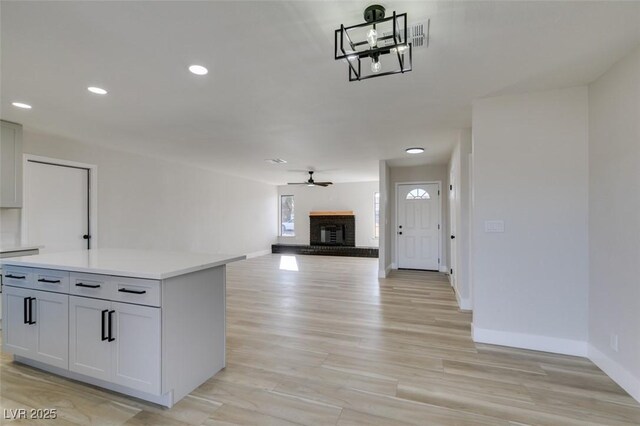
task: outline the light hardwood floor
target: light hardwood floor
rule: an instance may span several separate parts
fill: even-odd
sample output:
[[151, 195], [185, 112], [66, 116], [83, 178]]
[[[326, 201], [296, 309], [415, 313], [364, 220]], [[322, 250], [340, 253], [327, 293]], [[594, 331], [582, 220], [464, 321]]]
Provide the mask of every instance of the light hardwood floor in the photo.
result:
[[[311, 424], [342, 425], [589, 425], [640, 425], [640, 405], [587, 359], [474, 344], [470, 336], [471, 313], [459, 312], [446, 276], [438, 273], [400, 271], [381, 281], [377, 277], [377, 259], [302, 256], [286, 257], [282, 265], [280, 255], [269, 255], [230, 265], [228, 272], [227, 368], [169, 410], [12, 363], [10, 355], [0, 357], [0, 408], [57, 408], [59, 419], [51, 424], [150, 425], [216, 425], [220, 424], [269, 425]], [[298, 271], [282, 270], [293, 266], [291, 259], [295, 259]], [[16, 420], [10, 424], [27, 424]]]

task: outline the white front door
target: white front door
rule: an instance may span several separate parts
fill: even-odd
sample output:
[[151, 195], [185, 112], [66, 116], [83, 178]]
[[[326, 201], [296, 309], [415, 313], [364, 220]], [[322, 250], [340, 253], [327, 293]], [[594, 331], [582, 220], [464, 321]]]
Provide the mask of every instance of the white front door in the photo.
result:
[[439, 184], [434, 183], [430, 184], [399, 184], [397, 192], [397, 237], [398, 268], [430, 270], [439, 270], [440, 226], [440, 205]]
[[44, 246], [41, 253], [76, 250], [89, 249], [88, 240], [83, 237], [89, 234], [89, 169], [44, 163], [28, 160], [26, 164], [26, 228], [29, 242]]

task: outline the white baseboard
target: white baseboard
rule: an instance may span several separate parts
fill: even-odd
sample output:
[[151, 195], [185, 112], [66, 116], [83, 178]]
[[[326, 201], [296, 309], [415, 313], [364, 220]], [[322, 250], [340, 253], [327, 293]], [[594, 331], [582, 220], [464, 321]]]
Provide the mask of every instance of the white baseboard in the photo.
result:
[[386, 278], [389, 274], [392, 268], [392, 265], [387, 265], [385, 269], [379, 271], [379, 278]]
[[394, 269], [398, 269], [396, 263], [391, 263], [390, 268], [396, 270]]
[[536, 335], [495, 330], [479, 328], [472, 325], [472, 335], [474, 342], [491, 344], [525, 349], [577, 356], [587, 357], [588, 353], [587, 346], [587, 342], [567, 339]]
[[588, 345], [588, 358], [603, 371], [621, 387], [633, 397], [636, 401], [640, 402], [640, 379], [627, 370], [621, 365], [607, 356], [591, 345]]
[[454, 288], [454, 291], [457, 301], [460, 310], [470, 311], [472, 310], [471, 301], [469, 298], [462, 298], [457, 291], [456, 292]]
[[441, 265], [439, 271], [443, 273], [447, 273], [449, 272], [449, 268], [445, 265]]
[[246, 258], [248, 259], [257, 257], [273, 253], [271, 249], [265, 249], [267, 250], [258, 251], [246, 254]]

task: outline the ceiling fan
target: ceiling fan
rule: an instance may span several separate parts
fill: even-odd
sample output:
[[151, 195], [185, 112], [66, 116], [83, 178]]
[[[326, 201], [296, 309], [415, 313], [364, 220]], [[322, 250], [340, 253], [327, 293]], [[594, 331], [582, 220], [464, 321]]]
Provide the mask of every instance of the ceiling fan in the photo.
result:
[[326, 187], [333, 184], [332, 182], [315, 182], [313, 178], [313, 175], [314, 171], [308, 171], [309, 175], [309, 179], [305, 182], [299, 183], [288, 183], [288, 185], [306, 185], [311, 187], [316, 186]]

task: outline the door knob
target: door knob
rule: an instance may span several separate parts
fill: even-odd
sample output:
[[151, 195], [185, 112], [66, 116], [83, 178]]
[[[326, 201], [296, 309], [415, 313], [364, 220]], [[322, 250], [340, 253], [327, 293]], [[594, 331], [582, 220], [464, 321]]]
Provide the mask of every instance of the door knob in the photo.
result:
[[450, 237], [451, 239], [455, 239], [455, 235], [451, 235]]
[[399, 235], [403, 235], [402, 234], [401, 230], [400, 232], [398, 232]]

